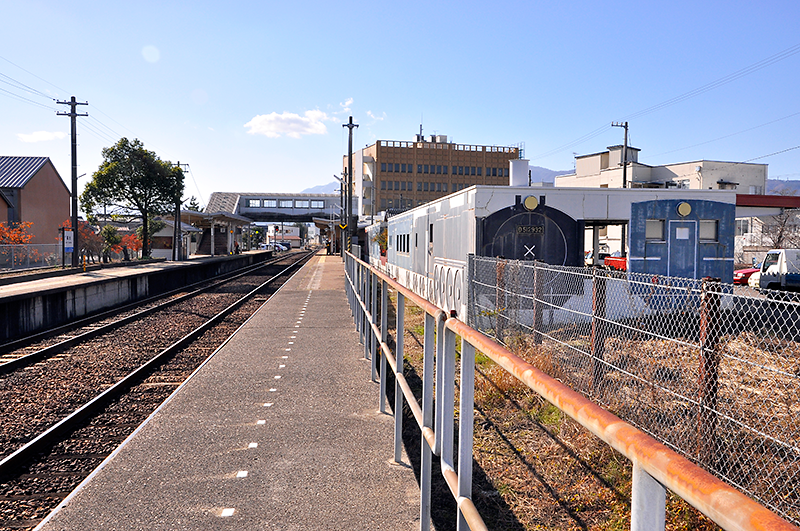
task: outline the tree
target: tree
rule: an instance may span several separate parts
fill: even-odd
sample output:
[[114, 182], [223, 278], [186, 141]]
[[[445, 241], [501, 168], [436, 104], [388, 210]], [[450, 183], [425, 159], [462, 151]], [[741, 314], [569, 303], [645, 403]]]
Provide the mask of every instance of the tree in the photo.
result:
[[126, 251], [130, 250], [137, 253], [142, 249], [142, 245], [141, 239], [137, 235], [132, 233], [129, 233], [122, 236], [121, 245], [123, 248], [124, 259], [128, 259]]
[[182, 196], [184, 175], [180, 168], [160, 159], [154, 152], [146, 150], [138, 139], [131, 141], [123, 137], [112, 147], [102, 149], [103, 161], [81, 195], [81, 205], [85, 212], [94, 212], [104, 205], [112, 210], [112, 214], [133, 213], [142, 220], [142, 257], [149, 257], [150, 253], [149, 243], [152, 232], [148, 224], [151, 216], [171, 212]]
[[[762, 233], [770, 243], [771, 248], [796, 248], [800, 243], [800, 233], [798, 230], [798, 211], [794, 209], [785, 209], [779, 214], [765, 218], [762, 227]], [[791, 189], [784, 188], [776, 190], [776, 195], [791, 196], [795, 195], [795, 191]]]
[[[99, 257], [103, 246], [101, 238], [94, 230], [89, 222], [83, 220], [79, 220], [78, 227], [78, 242], [80, 247], [77, 252], [84, 254], [94, 263], [95, 257]], [[66, 230], [72, 230], [71, 219], [67, 219], [61, 224]]]
[[121, 247], [120, 244], [123, 238], [120, 236], [116, 227], [112, 225], [105, 225], [101, 230], [100, 235], [103, 242], [103, 262], [106, 263], [109, 261], [109, 253], [113, 251], [117, 253], [121, 251]]
[[28, 233], [28, 231], [32, 225], [32, 222], [27, 222], [13, 223], [7, 226], [5, 222], [0, 222], [0, 244], [10, 244], [21, 245], [28, 244], [34, 236]]
[[201, 205], [199, 203], [196, 197], [195, 196], [191, 196], [186, 205], [186, 209], [189, 210], [198, 212], [202, 211]]

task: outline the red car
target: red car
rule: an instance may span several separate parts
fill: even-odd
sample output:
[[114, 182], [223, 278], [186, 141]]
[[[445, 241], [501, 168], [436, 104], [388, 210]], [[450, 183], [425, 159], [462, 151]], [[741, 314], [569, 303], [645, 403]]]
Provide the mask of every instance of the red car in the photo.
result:
[[733, 283], [741, 285], [747, 285], [749, 279], [751, 275], [757, 271], [760, 271], [760, 264], [757, 264], [757, 267], [746, 268], [742, 269], [735, 270], [733, 276]]

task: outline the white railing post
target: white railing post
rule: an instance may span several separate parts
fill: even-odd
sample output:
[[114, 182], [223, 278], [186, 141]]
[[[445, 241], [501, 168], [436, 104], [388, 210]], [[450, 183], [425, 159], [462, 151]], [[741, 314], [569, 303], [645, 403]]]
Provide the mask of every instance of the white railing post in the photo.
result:
[[[473, 430], [474, 404], [475, 347], [462, 338], [461, 349], [461, 376], [459, 410], [459, 439], [458, 462], [458, 496], [471, 499], [472, 491]], [[467, 531], [469, 527], [461, 511], [458, 512], [457, 531]]]
[[404, 359], [404, 320], [405, 298], [403, 294], [399, 292], [397, 293], [396, 336], [396, 341], [395, 358], [396, 362], [395, 381], [395, 403], [394, 407], [395, 427], [395, 447], [394, 456], [395, 462], [402, 463], [402, 421], [403, 393], [400, 383], [399, 376], [403, 375]]
[[[372, 324], [377, 324], [377, 295], [378, 277], [374, 275], [372, 276], [371, 291], [371, 319]], [[376, 346], [378, 339], [372, 334], [372, 343], [369, 354], [368, 359], [370, 359], [376, 355]]]
[[[381, 343], [384, 344], [387, 342], [388, 334], [388, 284], [382, 280], [381, 291]], [[381, 358], [380, 387], [380, 411], [385, 413], [386, 391], [386, 359], [385, 354], [381, 351], [380, 360]], [[374, 356], [371, 363], [372, 369], [372, 379], [374, 382], [377, 375], [377, 358]]]
[[665, 515], [666, 489], [636, 463], [634, 462], [633, 467], [631, 510], [631, 531], [663, 531], [665, 527]]
[[[432, 315], [425, 313], [423, 348], [423, 378], [422, 401], [423, 427], [433, 429], [434, 355], [434, 340], [436, 324], [436, 319]], [[421, 439], [420, 502], [420, 531], [430, 531], [430, 513], [433, 451], [423, 433]]]
[[436, 367], [435, 374], [436, 385], [435, 386], [435, 403], [436, 407], [435, 424], [435, 444], [433, 450], [434, 454], [441, 455], [443, 428], [443, 413], [444, 401], [443, 397], [444, 387], [444, 321], [446, 317], [439, 313], [436, 324], [436, 337], [435, 362]]
[[441, 384], [442, 388], [442, 403], [439, 409], [442, 415], [441, 428], [442, 432], [440, 456], [443, 470], [447, 467], [455, 470], [453, 455], [454, 432], [455, 384], [455, 333], [444, 326], [444, 348], [440, 355], [444, 359]]

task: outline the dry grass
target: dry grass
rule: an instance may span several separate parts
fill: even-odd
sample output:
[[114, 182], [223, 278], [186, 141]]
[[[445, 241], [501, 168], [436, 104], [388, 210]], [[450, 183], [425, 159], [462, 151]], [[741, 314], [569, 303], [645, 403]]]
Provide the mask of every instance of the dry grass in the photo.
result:
[[[549, 529], [614, 531], [630, 528], [630, 499], [631, 463], [519, 382], [479, 352], [476, 357], [474, 462], [474, 479], [473, 499], [489, 528], [529, 530]], [[407, 303], [405, 318], [405, 357], [406, 375], [420, 399], [418, 375], [422, 373], [422, 350], [424, 314], [417, 308]], [[679, 498], [670, 495], [667, 502], [667, 530], [702, 530], [719, 528]], [[517, 346], [520, 355], [545, 372], [557, 378], [564, 378], [563, 369], [546, 352], [531, 348], [521, 341]], [[434, 524], [439, 531], [456, 528], [452, 503], [447, 510], [434, 512]], [[446, 505], [450, 494], [443, 483], [434, 484], [434, 504]], [[418, 434], [411, 447], [406, 443], [409, 453], [418, 453]], [[409, 427], [410, 422], [404, 422], [407, 428], [416, 432], [416, 425]]]

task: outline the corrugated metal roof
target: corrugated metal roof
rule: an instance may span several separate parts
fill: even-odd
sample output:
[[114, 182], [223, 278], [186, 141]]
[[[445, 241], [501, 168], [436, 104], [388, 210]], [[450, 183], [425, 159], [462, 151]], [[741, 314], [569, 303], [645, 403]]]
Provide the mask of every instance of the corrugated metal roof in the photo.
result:
[[40, 170], [49, 159], [48, 157], [3, 156], [0, 156], [0, 188], [23, 188], [28, 181]]
[[205, 209], [206, 212], [221, 212], [236, 213], [240, 194], [236, 193], [222, 192], [213, 192]]

